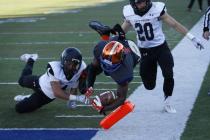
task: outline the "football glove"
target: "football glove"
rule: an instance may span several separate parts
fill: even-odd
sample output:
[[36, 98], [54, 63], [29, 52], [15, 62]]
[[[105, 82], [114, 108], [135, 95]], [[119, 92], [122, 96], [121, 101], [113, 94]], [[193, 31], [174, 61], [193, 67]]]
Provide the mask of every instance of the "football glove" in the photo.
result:
[[92, 100], [91, 104], [93, 108], [99, 112], [103, 109], [103, 107], [99, 97], [98, 96], [94, 96], [96, 97]]
[[91, 87], [87, 88], [87, 89], [85, 93], [85, 95], [88, 99], [91, 95], [92, 97], [92, 95], [94, 91], [92, 87]]
[[192, 39], [192, 42], [196, 48], [200, 50], [204, 49], [203, 45], [201, 44], [200, 40], [195, 37]]
[[198, 39], [193, 35], [191, 33], [187, 33], [186, 36], [191, 40], [193, 44], [196, 48], [202, 50], [200, 49], [204, 49], [204, 48], [199, 39]]

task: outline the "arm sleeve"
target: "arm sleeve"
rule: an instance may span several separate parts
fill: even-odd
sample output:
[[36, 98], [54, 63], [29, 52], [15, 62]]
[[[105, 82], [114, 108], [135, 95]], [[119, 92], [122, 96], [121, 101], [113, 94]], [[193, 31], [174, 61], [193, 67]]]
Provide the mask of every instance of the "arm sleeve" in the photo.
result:
[[87, 68], [84, 70], [83, 71], [80, 76], [79, 81], [79, 90], [81, 94], [84, 94], [86, 92], [87, 88], [86, 80], [87, 78]]
[[96, 81], [96, 76], [100, 74], [102, 71], [102, 70], [100, 66], [94, 66], [92, 63], [87, 66], [88, 72], [88, 77], [87, 75], [88, 79], [87, 77], [88, 87], [93, 87], [94, 85], [95, 79]]
[[162, 11], [160, 13], [160, 17], [166, 13], [167, 11], [165, 4], [164, 5]]

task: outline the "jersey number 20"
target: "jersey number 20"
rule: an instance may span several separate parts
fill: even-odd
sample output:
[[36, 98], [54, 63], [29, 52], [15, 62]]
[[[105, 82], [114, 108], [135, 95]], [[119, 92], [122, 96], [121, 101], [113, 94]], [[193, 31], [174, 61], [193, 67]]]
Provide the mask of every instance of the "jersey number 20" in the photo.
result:
[[135, 28], [137, 29], [138, 37], [140, 41], [153, 40], [154, 38], [153, 28], [151, 23], [146, 23], [143, 25], [142, 25], [139, 23], [135, 23]]

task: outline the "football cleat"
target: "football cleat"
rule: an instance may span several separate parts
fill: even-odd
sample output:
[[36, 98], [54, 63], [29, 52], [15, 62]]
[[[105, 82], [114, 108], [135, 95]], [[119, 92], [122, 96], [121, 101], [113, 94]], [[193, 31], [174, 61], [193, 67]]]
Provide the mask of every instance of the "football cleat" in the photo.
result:
[[171, 96], [169, 96], [165, 99], [164, 104], [164, 111], [170, 113], [176, 113], [176, 109], [171, 106], [170, 104]]
[[176, 109], [171, 106], [172, 105], [166, 104], [164, 107], [164, 111], [168, 113], [176, 113]]
[[35, 62], [38, 58], [38, 54], [24, 54], [20, 56], [20, 60], [23, 61], [27, 62], [30, 58], [34, 60]]
[[26, 98], [28, 98], [32, 95], [30, 94], [28, 95], [18, 95], [14, 97], [14, 101], [19, 102], [25, 99]]
[[109, 36], [111, 31], [110, 27], [105, 25], [104, 25], [98, 21], [90, 21], [89, 23], [89, 27], [96, 31], [97, 32], [102, 36], [105, 35]]

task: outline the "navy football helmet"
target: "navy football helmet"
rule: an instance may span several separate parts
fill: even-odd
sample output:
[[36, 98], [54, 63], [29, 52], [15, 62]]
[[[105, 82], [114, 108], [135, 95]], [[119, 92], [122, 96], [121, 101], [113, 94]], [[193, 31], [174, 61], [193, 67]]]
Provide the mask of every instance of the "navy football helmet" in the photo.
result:
[[[134, 10], [135, 14], [142, 16], [149, 11], [149, 10], [152, 6], [152, 4], [151, 0], [130, 0], [130, 4]], [[140, 9], [141, 8], [138, 8], [136, 4], [141, 3], [143, 2], [146, 2], [146, 6]]]
[[65, 76], [66, 74], [67, 79], [72, 78], [75, 73], [77, 73], [81, 66], [82, 60], [82, 55], [79, 49], [72, 47], [68, 47], [70, 48], [67, 48], [62, 52], [61, 57], [61, 66], [63, 69]]

